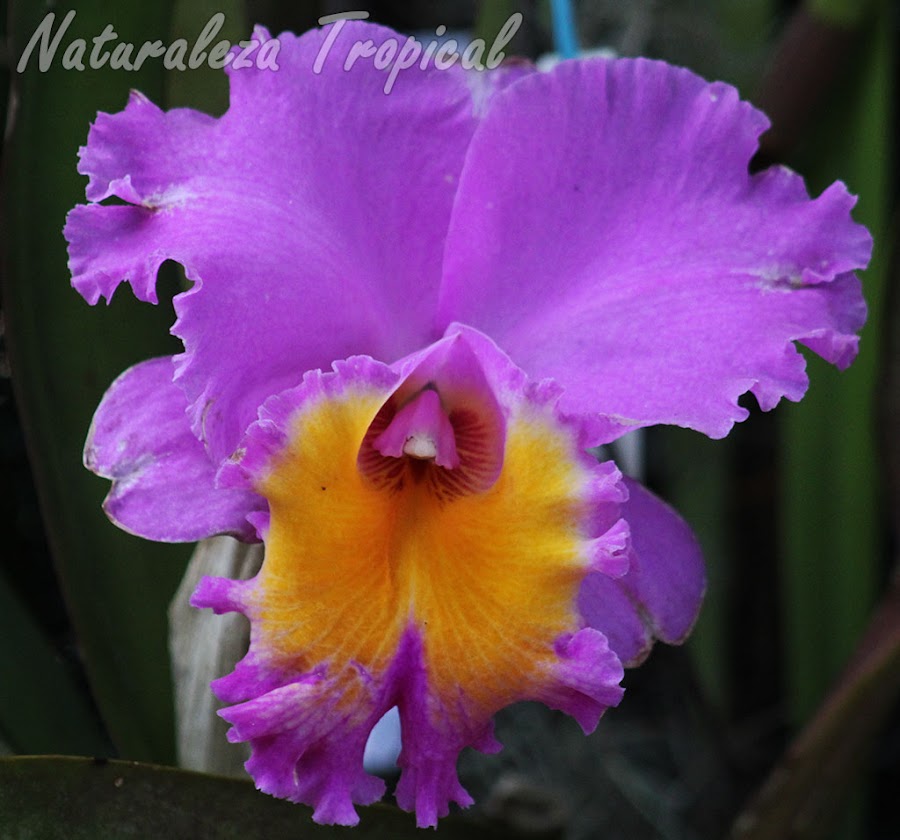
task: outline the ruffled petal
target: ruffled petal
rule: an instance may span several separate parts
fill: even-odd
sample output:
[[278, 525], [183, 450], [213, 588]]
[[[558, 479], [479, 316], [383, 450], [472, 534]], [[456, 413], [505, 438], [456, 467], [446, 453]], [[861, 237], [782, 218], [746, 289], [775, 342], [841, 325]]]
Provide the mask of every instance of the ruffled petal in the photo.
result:
[[190, 429], [184, 393], [173, 382], [173, 361], [169, 356], [140, 363], [120, 375], [107, 391], [95, 414], [85, 447], [85, 464], [89, 469], [113, 482], [103, 508], [113, 521], [125, 530], [149, 539], [166, 542], [191, 542], [217, 534], [229, 534], [244, 540], [258, 539], [255, 530], [246, 519], [247, 513], [266, 508], [265, 500], [250, 489], [218, 489], [215, 483], [216, 467]]
[[277, 71], [253, 68], [230, 69], [231, 107], [219, 120], [182, 109], [164, 112], [136, 93], [121, 114], [99, 114], [81, 156], [79, 171], [90, 176], [87, 197], [93, 202], [116, 196], [129, 206], [92, 204], [73, 209], [66, 226], [74, 285], [90, 303], [111, 295], [121, 281], [128, 280], [139, 298], [153, 301], [157, 268], [164, 259], [180, 261], [195, 286], [176, 300], [176, 333], [186, 345], [179, 362], [179, 383], [189, 398], [192, 426], [218, 460], [230, 454], [265, 398], [297, 383], [303, 372], [359, 352], [392, 361], [434, 340], [433, 322], [445, 234], [465, 150], [490, 88], [470, 86], [465, 72], [409, 69], [386, 96], [386, 72], [371, 58], [358, 59], [348, 72], [344, 65], [353, 46], [368, 40], [377, 46], [401, 36], [378, 26], [345, 21], [299, 36], [281, 35]]
[[[204, 579], [191, 601], [196, 605], [244, 613], [251, 621], [251, 649], [233, 673], [214, 684], [219, 697], [233, 705], [222, 713], [233, 724], [232, 739], [250, 741], [254, 755], [247, 766], [262, 790], [313, 805], [318, 820], [352, 824], [356, 819], [354, 806], [376, 799], [381, 787], [363, 773], [363, 752], [370, 730], [391, 707], [398, 707], [403, 734], [397, 802], [416, 813], [418, 825], [432, 825], [455, 804], [472, 802], [457, 780], [455, 765], [461, 749], [497, 750], [490, 720], [496, 711], [519, 700], [538, 700], [574, 716], [587, 732], [621, 696], [622, 665], [601, 631], [586, 626], [577, 606], [581, 582], [591, 573], [624, 575], [630, 550], [628, 530], [618, 514], [627, 495], [615, 466], [598, 463], [583, 452], [580, 422], [558, 413], [558, 388], [531, 384], [482, 336], [461, 330], [391, 367], [361, 356], [337, 363], [331, 373], [308, 373], [301, 385], [270, 400], [219, 477], [229, 487], [246, 483], [268, 499], [270, 510], [265, 562], [252, 582]], [[386, 456], [374, 448], [385, 425], [415, 399], [415, 389], [436, 392], [428, 417], [440, 410], [458, 438], [459, 466], [443, 467], [414, 455]], [[490, 484], [442, 477], [466, 469], [480, 476], [474, 462], [481, 456], [493, 464], [499, 446], [501, 468]], [[372, 466], [378, 458], [400, 465], [388, 473]], [[472, 434], [481, 445], [459, 442]]]
[[705, 590], [706, 579], [701, 550], [692, 530], [675, 511], [632, 479], [624, 478], [630, 496], [620, 511], [630, 526], [631, 547], [627, 572], [619, 578], [592, 573], [583, 582], [579, 598], [579, 608], [587, 623], [603, 632], [613, 650], [627, 667], [632, 667], [644, 660], [656, 639], [672, 644], [680, 644], [688, 636], [699, 612]]
[[719, 438], [747, 414], [736, 399], [750, 389], [765, 410], [784, 397], [797, 401], [808, 387], [804, 363], [793, 342], [800, 342], [842, 368], [853, 359], [866, 310], [853, 272], [866, 266], [872, 249], [869, 234], [849, 217], [854, 200], [840, 183], [810, 201], [800, 177], [781, 167], [750, 177], [747, 167], [767, 120], [724, 83], [709, 84], [688, 71], [649, 60], [597, 60], [563, 63], [551, 73], [526, 76], [497, 97], [470, 146], [448, 235], [440, 323], [460, 320], [490, 335], [532, 377], [554, 377], [567, 389], [561, 405], [569, 411], [596, 411], [610, 418], [603, 437], [609, 441], [630, 428], [663, 422], [686, 426]]

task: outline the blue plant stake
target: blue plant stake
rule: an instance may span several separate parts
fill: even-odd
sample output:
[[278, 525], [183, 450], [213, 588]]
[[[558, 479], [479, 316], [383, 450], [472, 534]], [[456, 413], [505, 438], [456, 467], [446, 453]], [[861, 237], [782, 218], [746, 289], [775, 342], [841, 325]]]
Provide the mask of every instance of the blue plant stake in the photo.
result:
[[569, 59], [577, 57], [579, 50], [577, 31], [571, 0], [551, 0], [553, 36], [555, 50], [561, 59]]

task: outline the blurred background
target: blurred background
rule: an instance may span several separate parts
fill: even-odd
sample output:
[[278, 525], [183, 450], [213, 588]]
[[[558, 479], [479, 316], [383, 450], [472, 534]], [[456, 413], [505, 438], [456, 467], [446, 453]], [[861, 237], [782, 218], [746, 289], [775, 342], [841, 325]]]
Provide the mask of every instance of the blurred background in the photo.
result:
[[[684, 648], [658, 647], [642, 667], [626, 674], [627, 700], [586, 740], [572, 721], [530, 704], [505, 711], [497, 727], [506, 748], [499, 756], [463, 755], [460, 774], [478, 803], [475, 817], [495, 835], [578, 838], [900, 838], [900, 596], [896, 579], [900, 491], [900, 352], [893, 210], [895, 206], [897, 3], [860, 0], [638, 0], [585, 2], [570, 4], [578, 48], [661, 58], [735, 85], [774, 120], [753, 166], [784, 163], [802, 172], [813, 195], [838, 178], [860, 197], [854, 216], [876, 236], [875, 259], [863, 278], [870, 313], [857, 362], [843, 375], [811, 358], [807, 399], [763, 415], [749, 399], [750, 419], [721, 442], [679, 429], [651, 429], [623, 459], [692, 523], [704, 546], [711, 585], [698, 627]], [[441, 25], [456, 37], [493, 39], [514, 12], [524, 21], [507, 51], [534, 59], [567, 46], [551, 3], [496, 0], [358, 3], [245, 0], [132, 4], [93, 2], [3, 2], [2, 105], [7, 115], [3, 160], [3, 245], [0, 354], [0, 753], [98, 755], [173, 765], [176, 759], [167, 611], [192, 547], [151, 545], [109, 525], [99, 507], [107, 485], [81, 467], [81, 451], [91, 416], [105, 388], [121, 370], [140, 359], [179, 349], [168, 335], [172, 307], [141, 307], [123, 289], [109, 307], [91, 308], [70, 289], [62, 227], [66, 211], [84, 199], [85, 179], [76, 174], [76, 154], [97, 111], [120, 111], [133, 87], [165, 107], [185, 105], [216, 114], [228, 107], [225, 76], [208, 68], [168, 72], [155, 60], [136, 72], [62, 69], [59, 58], [43, 73], [34, 57], [22, 73], [15, 71], [21, 51], [47, 13], [77, 12], [64, 39], [92, 38], [112, 23], [121, 41], [195, 39], [215, 12], [227, 14], [220, 37], [238, 41], [258, 22], [275, 32], [313, 28], [321, 15], [365, 8], [374, 20], [429, 40]], [[161, 285], [169, 297], [180, 288], [178, 273], [170, 265]]]

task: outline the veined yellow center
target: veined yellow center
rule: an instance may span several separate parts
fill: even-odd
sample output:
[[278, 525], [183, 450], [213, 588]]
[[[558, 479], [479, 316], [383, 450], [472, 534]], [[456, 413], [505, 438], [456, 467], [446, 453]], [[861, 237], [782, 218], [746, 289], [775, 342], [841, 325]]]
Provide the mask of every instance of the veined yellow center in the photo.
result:
[[[360, 448], [385, 396], [361, 385], [348, 387], [339, 398], [323, 399], [301, 410], [293, 421], [288, 444], [256, 487], [270, 502], [271, 524], [253, 606], [262, 650], [268, 651], [274, 664], [303, 673], [325, 664], [329, 674], [341, 678], [349, 702], [370, 677], [377, 679], [388, 668], [403, 633], [412, 623], [422, 636], [429, 687], [447, 704], [489, 713], [528, 694], [554, 661], [554, 640], [579, 628], [575, 605], [578, 587], [585, 573], [584, 489], [590, 475], [577, 457], [570, 435], [554, 418], [551, 410], [525, 404], [508, 421], [503, 467], [499, 478], [488, 491], [448, 497], [435, 491], [435, 482], [416, 480], [386, 485], [370, 479], [360, 467]], [[415, 469], [442, 470], [436, 463], [416, 461]]]

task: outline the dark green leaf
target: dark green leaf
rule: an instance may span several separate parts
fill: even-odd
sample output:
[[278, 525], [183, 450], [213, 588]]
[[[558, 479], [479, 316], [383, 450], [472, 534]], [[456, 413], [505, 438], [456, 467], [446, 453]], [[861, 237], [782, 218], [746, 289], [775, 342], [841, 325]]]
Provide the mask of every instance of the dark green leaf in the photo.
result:
[[[125, 4], [95, 1], [54, 3], [54, 34], [71, 9], [77, 10], [48, 69], [41, 71], [38, 51], [33, 52], [23, 73], [13, 75], [15, 100], [5, 158], [7, 239], [9, 247], [4, 305], [13, 375], [49, 537], [97, 702], [116, 744], [125, 755], [169, 761], [173, 752], [172, 698], [166, 643], [166, 606], [185, 564], [189, 550], [151, 544], [123, 534], [106, 520], [99, 506], [108, 484], [88, 474], [81, 465], [81, 451], [92, 413], [106, 387], [121, 370], [141, 359], [178, 349], [166, 334], [173, 317], [170, 310], [137, 305], [126, 291], [108, 308], [90, 309], [70, 287], [62, 229], [66, 212], [84, 198], [85, 179], [76, 173], [76, 152], [98, 110], [117, 111], [125, 105], [129, 89], [135, 86], [159, 102], [163, 87], [162, 61], [148, 60], [138, 72], [63, 68], [63, 53], [75, 38], [85, 38], [87, 46], [111, 24], [122, 42], [139, 44], [156, 38], [168, 43], [170, 3]], [[48, 5], [22, 2], [12, 5], [12, 66], [43, 19]], [[26, 705], [34, 699], [19, 691], [17, 700]]]
[[881, 461], [876, 435], [880, 366], [884, 337], [890, 155], [889, 116], [892, 101], [891, 46], [883, 12], [879, 21], [873, 16], [867, 31], [861, 31], [852, 69], [845, 73], [818, 121], [810, 129], [799, 169], [807, 174], [814, 194], [838, 177], [860, 198], [853, 217], [870, 229], [876, 243], [872, 263], [861, 277], [869, 313], [862, 335], [859, 358], [843, 374], [813, 358], [809, 364], [811, 387], [802, 404], [783, 406], [784, 440], [783, 471], [784, 607], [787, 642], [786, 677], [794, 721], [800, 721], [812, 712], [850, 654], [868, 619], [885, 550], [882, 540], [884, 489], [879, 480]]
[[833, 835], [836, 821], [870, 754], [876, 736], [895, 707], [900, 690], [900, 580], [887, 594], [843, 675], [814, 716], [794, 742], [767, 782], [735, 824], [731, 840], [819, 840]]
[[18, 752], [38, 753], [60, 751], [76, 753], [94, 753], [107, 751], [108, 746], [101, 729], [85, 697], [50, 644], [2, 576], [0, 576], [0, 684], [5, 688], [0, 694], [0, 732], [7, 743]]
[[[118, 840], [122, 838], [190, 838], [194, 840], [327, 840], [420, 840], [425, 835], [415, 827], [414, 817], [385, 805], [361, 809], [361, 825], [351, 828], [314, 825], [310, 809], [259, 794], [248, 782], [129, 762], [109, 762], [70, 758], [20, 758], [0, 760], [0, 818], [6, 839], [14, 840]], [[442, 840], [493, 838], [504, 836], [458, 818], [442, 820], [439, 829]]]

